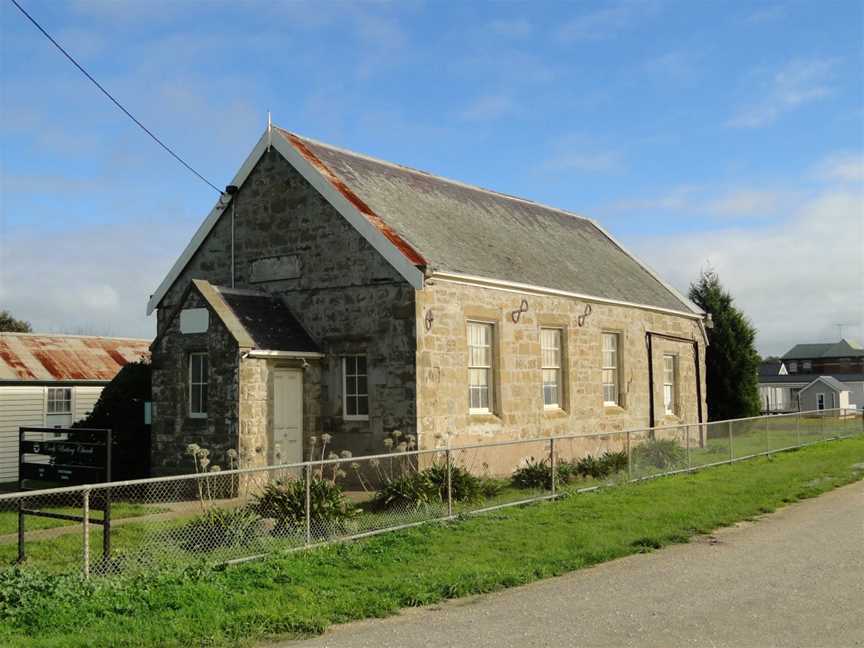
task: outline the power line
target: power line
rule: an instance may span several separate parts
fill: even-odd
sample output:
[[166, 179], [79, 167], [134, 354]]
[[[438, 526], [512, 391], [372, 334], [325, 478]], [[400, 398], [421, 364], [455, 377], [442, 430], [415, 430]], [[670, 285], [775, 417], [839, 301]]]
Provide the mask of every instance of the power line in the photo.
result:
[[118, 108], [146, 133], [158, 144], [181, 164], [201, 180], [216, 191], [222, 194], [222, 190], [209, 181], [176, 153], [145, 126], [134, 116], [116, 99], [79, 63], [15, 0], [10, 0], [23, 15], [83, 74]]

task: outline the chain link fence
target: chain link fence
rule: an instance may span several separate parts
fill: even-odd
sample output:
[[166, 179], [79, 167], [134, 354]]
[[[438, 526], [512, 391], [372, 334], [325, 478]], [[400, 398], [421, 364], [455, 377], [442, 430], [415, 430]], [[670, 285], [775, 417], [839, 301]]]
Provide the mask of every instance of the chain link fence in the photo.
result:
[[251, 559], [274, 552], [345, 540], [426, 523], [706, 467], [864, 433], [863, 413], [853, 410], [826, 410], [690, 425], [489, 443], [441, 449], [399, 451], [404, 445], [389, 443], [392, 452], [366, 457], [332, 456], [304, 463], [7, 494], [0, 495], [0, 561], [6, 565], [18, 562], [44, 571], [106, 575], [206, 562], [213, 564]]

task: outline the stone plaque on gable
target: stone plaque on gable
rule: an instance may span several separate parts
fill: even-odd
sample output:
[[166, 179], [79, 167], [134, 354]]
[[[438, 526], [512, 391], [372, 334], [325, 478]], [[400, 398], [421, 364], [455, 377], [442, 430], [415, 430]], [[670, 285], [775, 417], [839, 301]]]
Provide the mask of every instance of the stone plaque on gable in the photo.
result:
[[251, 262], [250, 282], [259, 283], [299, 278], [301, 272], [301, 265], [300, 258], [296, 255], [283, 255], [256, 259]]

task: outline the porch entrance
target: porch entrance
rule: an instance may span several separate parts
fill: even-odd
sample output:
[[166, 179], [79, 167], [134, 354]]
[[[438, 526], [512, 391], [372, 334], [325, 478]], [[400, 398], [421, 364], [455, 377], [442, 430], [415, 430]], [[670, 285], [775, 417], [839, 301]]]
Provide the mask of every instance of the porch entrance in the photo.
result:
[[303, 461], [302, 437], [303, 423], [303, 371], [298, 369], [278, 369], [274, 371], [273, 390], [273, 431], [270, 449], [270, 464], [276, 464], [297, 463]]

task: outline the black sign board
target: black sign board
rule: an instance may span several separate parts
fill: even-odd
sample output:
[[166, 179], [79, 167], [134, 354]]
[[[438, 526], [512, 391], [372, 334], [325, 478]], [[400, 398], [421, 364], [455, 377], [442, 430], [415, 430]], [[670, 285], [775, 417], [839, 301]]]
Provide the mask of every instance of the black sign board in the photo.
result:
[[110, 481], [110, 465], [111, 431], [79, 428], [20, 428], [19, 457], [19, 480], [39, 480], [45, 482], [54, 482], [62, 486], [88, 484]]
[[[45, 428], [23, 427], [19, 429], [19, 490], [26, 490], [25, 481], [38, 481], [37, 489], [46, 488], [46, 483], [59, 487], [107, 482], [111, 481], [111, 454], [112, 432], [108, 429], [62, 428]], [[85, 522], [85, 517], [56, 511], [24, 508], [21, 500], [18, 504], [18, 536], [19, 562], [25, 560], [24, 543], [24, 520], [26, 515]], [[111, 489], [103, 489], [93, 503], [104, 512], [102, 518], [91, 519], [87, 513], [86, 523], [101, 525], [103, 529], [103, 558], [107, 560], [110, 554]]]

